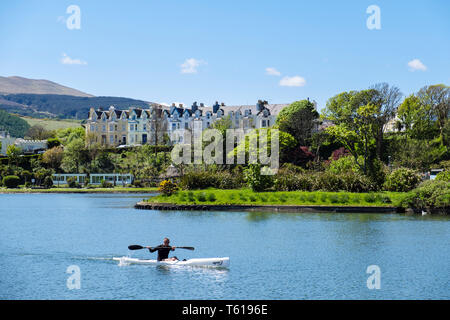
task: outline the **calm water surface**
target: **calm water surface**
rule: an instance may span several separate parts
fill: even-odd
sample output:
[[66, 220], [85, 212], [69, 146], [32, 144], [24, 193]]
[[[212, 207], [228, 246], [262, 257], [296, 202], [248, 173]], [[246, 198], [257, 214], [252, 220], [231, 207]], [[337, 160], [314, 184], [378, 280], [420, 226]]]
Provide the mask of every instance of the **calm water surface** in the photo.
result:
[[[143, 199], [146, 195], [106, 194], [15, 194], [0, 196], [0, 299], [450, 299], [450, 219], [445, 217], [410, 217], [399, 215], [373, 214], [292, 214], [282, 213], [143, 211], [133, 209], [134, 203]], [[126, 249], [129, 244], [159, 245], [164, 236], [170, 237], [173, 245], [194, 246], [196, 251], [176, 250], [178, 258], [230, 256], [231, 267], [227, 270], [186, 267], [182, 268], [135, 265], [121, 267], [111, 258], [128, 255], [141, 258], [156, 257], [143, 250], [131, 252]], [[368, 290], [366, 269], [370, 265], [378, 265], [381, 271], [381, 290]], [[68, 278], [67, 267], [77, 265], [81, 271], [81, 289], [69, 290], [66, 284]]]

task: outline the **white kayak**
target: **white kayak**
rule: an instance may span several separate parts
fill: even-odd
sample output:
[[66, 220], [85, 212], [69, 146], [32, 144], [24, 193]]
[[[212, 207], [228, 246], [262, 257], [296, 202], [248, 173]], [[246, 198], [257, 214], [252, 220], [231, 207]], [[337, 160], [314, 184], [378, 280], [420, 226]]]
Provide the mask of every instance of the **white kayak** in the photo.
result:
[[119, 261], [119, 265], [137, 264], [152, 265], [182, 266], [191, 266], [214, 267], [222, 267], [224, 268], [229, 267], [229, 257], [217, 258], [203, 258], [189, 259], [185, 261], [165, 261], [149, 260], [141, 259], [126, 257], [114, 257], [112, 260]]

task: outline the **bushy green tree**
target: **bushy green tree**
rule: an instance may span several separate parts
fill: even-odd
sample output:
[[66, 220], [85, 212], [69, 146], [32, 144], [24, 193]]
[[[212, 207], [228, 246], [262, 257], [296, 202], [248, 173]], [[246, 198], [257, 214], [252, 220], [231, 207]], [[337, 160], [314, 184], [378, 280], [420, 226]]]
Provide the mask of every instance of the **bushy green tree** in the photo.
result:
[[319, 114], [315, 108], [314, 104], [308, 100], [300, 100], [302, 101], [297, 101], [282, 109], [277, 117], [276, 124], [281, 131], [286, 132], [293, 136], [298, 143], [302, 146], [310, 145], [310, 141], [314, 130], [318, 123]]

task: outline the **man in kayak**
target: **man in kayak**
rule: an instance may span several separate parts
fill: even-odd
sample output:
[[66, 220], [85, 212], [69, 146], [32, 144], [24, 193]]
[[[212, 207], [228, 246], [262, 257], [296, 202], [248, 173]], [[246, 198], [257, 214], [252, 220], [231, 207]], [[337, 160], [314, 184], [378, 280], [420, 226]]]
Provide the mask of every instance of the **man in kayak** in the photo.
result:
[[151, 247], [147, 247], [151, 253], [158, 251], [157, 261], [176, 261], [180, 260], [175, 256], [170, 258], [168, 256], [170, 251], [175, 251], [175, 247], [172, 247], [168, 244], [170, 244], [170, 240], [168, 238], [164, 238], [163, 240], [163, 244], [153, 248]]

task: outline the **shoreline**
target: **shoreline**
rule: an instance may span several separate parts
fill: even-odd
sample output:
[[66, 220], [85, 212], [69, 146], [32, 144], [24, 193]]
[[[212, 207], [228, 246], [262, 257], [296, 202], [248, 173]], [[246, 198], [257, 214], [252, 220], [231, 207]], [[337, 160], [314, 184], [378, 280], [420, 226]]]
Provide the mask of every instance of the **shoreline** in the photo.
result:
[[142, 201], [137, 203], [136, 203], [134, 207], [141, 210], [170, 210], [193, 211], [234, 211], [238, 210], [251, 211], [271, 211], [280, 212], [321, 213], [404, 213], [406, 209], [395, 207], [383, 206], [345, 206], [339, 205], [335, 206], [315, 205], [257, 205], [233, 204], [229, 205], [193, 204], [181, 204], [159, 203], [154, 203]]
[[158, 193], [157, 188], [95, 188], [91, 189], [75, 188], [52, 188], [50, 189], [0, 189], [0, 194], [50, 194], [54, 193], [56, 194], [61, 193], [59, 194], [80, 193], [85, 194], [106, 193], [125, 193], [143, 193], [154, 194]]

